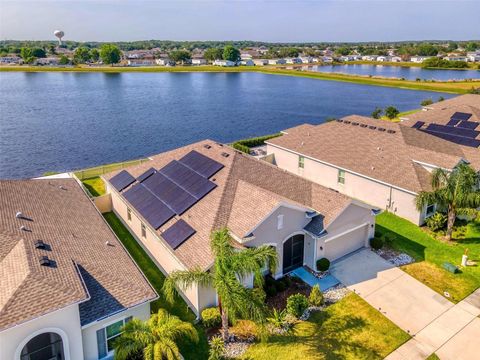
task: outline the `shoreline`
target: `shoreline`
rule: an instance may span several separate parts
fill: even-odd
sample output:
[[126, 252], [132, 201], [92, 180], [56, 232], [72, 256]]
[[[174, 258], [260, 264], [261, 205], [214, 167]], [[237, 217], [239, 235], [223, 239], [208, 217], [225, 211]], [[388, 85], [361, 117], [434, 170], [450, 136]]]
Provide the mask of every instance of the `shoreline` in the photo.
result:
[[207, 66], [179, 66], [171, 67], [149, 66], [130, 67], [110, 66], [79, 66], [75, 67], [45, 66], [41, 67], [35, 66], [0, 66], [0, 72], [86, 72], [109, 73], [132, 72], [169, 72], [173, 73], [196, 72], [233, 73], [253, 72], [273, 75], [294, 76], [321, 80], [336, 81], [361, 84], [366, 85], [390, 87], [407, 89], [451, 93], [464, 94], [473, 88], [480, 87], [480, 80], [458, 81], [420, 81], [404, 80], [392, 78], [374, 77], [359, 75], [310, 71], [303, 71], [292, 69], [283, 69], [276, 66], [254, 66], [222, 67], [206, 65]]

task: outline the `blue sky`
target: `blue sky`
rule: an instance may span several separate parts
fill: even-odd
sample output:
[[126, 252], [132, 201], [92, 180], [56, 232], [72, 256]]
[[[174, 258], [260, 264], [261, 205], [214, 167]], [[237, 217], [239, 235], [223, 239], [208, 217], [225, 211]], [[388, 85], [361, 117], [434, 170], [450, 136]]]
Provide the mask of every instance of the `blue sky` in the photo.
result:
[[150, 39], [189, 40], [257, 40], [275, 42], [326, 41], [382, 41], [440, 39], [480, 39], [480, 0], [470, 1], [430, 1], [422, 0], [400, 1], [393, 0], [371, 1], [367, 0], [347, 1], [295, 1], [291, 0], [263, 1], [209, 1], [205, 0], [187, 1], [129, 1], [125, 0], [109, 1], [25, 1], [21, 0], [11, 1], [0, 0], [0, 39], [37, 40], [53, 39], [53, 31], [58, 28], [64, 30], [66, 40], [89, 41], [124, 41]]

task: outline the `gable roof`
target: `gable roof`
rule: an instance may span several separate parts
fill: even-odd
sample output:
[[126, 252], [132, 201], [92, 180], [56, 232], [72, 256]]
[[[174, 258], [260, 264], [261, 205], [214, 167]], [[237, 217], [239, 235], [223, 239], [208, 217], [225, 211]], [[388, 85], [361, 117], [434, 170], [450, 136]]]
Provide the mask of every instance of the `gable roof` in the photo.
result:
[[[156, 294], [114, 234], [76, 181], [72, 179], [0, 181], [0, 275], [2, 280], [0, 288], [0, 329], [7, 328], [73, 304], [79, 304], [81, 325], [86, 324], [124, 309], [156, 298]], [[51, 266], [41, 266], [39, 256], [46, 256], [53, 261]], [[36, 240], [43, 240], [46, 249], [35, 248]], [[19, 211], [24, 215], [23, 219], [15, 216]]]
[[450, 169], [457, 165], [463, 159], [470, 161], [474, 168], [480, 169], [480, 154], [477, 149], [464, 147], [400, 124], [356, 115], [352, 115], [343, 118], [339, 121], [334, 121], [314, 126], [289, 129], [288, 134], [268, 140], [267, 143], [282, 148], [310, 157], [329, 164], [415, 193], [428, 188], [428, 181], [425, 181], [426, 174], [418, 169], [418, 164], [425, 164]]
[[[210, 250], [210, 236], [213, 230], [228, 227], [237, 238], [242, 238], [280, 203], [288, 203], [314, 210], [324, 216], [326, 227], [351, 202], [350, 198], [300, 177], [281, 170], [277, 167], [209, 140], [200, 142], [151, 157], [151, 161], [127, 168], [128, 172], [137, 177], [150, 168], [160, 169], [173, 160], [177, 160], [194, 150], [222, 164], [224, 167], [209, 179], [218, 186], [180, 216], [176, 216], [160, 227], [156, 232], [160, 239], [163, 232], [182, 218], [197, 231], [177, 248], [171, 250], [180, 261], [188, 268], [199, 267], [205, 269], [211, 265], [214, 259]], [[103, 176], [107, 181], [119, 172], [114, 172]], [[124, 201], [128, 202], [122, 195]]]

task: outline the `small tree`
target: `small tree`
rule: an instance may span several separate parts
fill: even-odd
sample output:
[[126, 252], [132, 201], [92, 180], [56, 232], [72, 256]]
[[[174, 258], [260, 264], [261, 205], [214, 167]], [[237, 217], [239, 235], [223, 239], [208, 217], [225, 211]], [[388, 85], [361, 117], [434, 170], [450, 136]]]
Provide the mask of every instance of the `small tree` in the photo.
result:
[[44, 58], [46, 57], [46, 53], [44, 49], [40, 48], [33, 48], [32, 51], [32, 55], [36, 58]]
[[73, 60], [74, 58], [75, 63], [83, 64], [90, 60], [90, 51], [88, 48], [84, 47], [79, 47], [75, 50]]
[[308, 300], [310, 305], [313, 306], [320, 306], [324, 304], [324, 298], [322, 293], [318, 284], [317, 284], [315, 285], [314, 285], [310, 293]]
[[90, 59], [94, 62], [98, 62], [98, 61], [100, 57], [99, 51], [95, 48], [94, 48], [90, 50]]
[[385, 110], [385, 114], [389, 119], [393, 119], [398, 116], [399, 112], [399, 111], [396, 107], [392, 106], [388, 106]]
[[118, 47], [112, 44], [104, 44], [100, 49], [100, 59], [101, 57], [103, 63], [106, 64], [111, 64], [111, 65], [115, 64], [119, 62], [121, 58], [121, 52]]
[[236, 62], [240, 60], [240, 51], [231, 45], [228, 45], [224, 47], [223, 54], [223, 59], [231, 61]]
[[421, 102], [421, 106], [427, 106], [432, 104], [433, 102], [434, 101], [430, 98], [428, 99], [426, 99]]
[[35, 61], [35, 57], [33, 56], [33, 52], [31, 48], [26, 47], [22, 47], [20, 51], [20, 55], [23, 60], [24, 63], [29, 64], [33, 63]]
[[185, 50], [176, 50], [169, 53], [169, 55], [170, 59], [176, 62], [180, 62], [183, 64], [191, 59], [191, 54], [189, 51]]
[[204, 54], [204, 58], [207, 60], [212, 62], [216, 60], [224, 58], [223, 57], [223, 50], [220, 48], [208, 48], [205, 52]]
[[461, 163], [450, 172], [441, 168], [435, 169], [432, 173], [431, 186], [432, 184], [432, 191], [422, 191], [417, 195], [415, 200], [416, 206], [419, 211], [423, 211], [426, 206], [435, 204], [442, 209], [447, 209], [447, 230], [446, 234], [448, 239], [451, 240], [454, 222], [459, 211], [463, 211], [466, 209], [473, 209], [480, 206], [480, 192], [476, 187], [479, 181], [479, 177], [473, 168], [466, 164]]
[[377, 107], [376, 107], [374, 111], [373, 111], [371, 115], [373, 117], [371, 118], [379, 119], [381, 118], [383, 111], [381, 108]]
[[60, 58], [59, 63], [61, 65], [68, 65], [70, 61], [68, 57], [62, 54]]

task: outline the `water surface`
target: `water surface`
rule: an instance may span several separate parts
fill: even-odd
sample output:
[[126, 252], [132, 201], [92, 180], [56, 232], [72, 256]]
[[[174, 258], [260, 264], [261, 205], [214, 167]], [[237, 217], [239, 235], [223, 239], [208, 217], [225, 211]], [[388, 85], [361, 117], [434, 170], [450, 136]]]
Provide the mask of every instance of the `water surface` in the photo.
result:
[[0, 76], [0, 178], [20, 178], [38, 176], [47, 171], [62, 171], [82, 168], [147, 156], [207, 138], [222, 142], [230, 142], [237, 139], [273, 133], [305, 122], [320, 123], [331, 117], [339, 117], [351, 114], [369, 115], [378, 106], [394, 105], [402, 111], [418, 108], [421, 101], [427, 98], [452, 97], [447, 94], [344, 83], [340, 82], [254, 73], [41, 73], [3, 72]]

